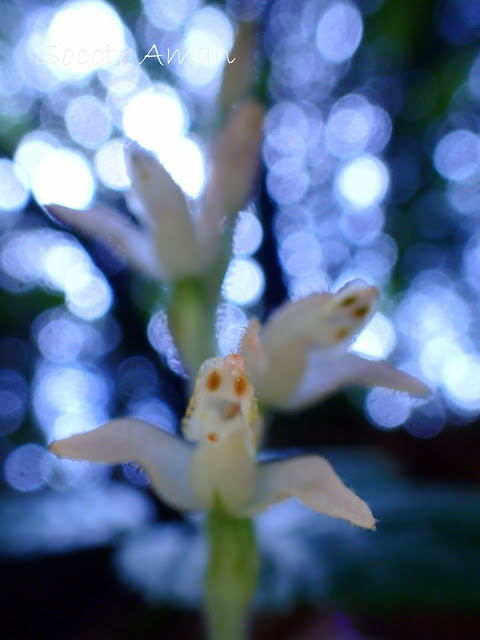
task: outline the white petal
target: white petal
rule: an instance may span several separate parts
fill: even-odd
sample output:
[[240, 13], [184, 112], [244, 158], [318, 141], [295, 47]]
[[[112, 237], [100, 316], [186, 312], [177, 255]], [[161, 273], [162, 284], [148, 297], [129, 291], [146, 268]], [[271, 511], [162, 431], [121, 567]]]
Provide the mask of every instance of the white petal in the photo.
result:
[[225, 64], [222, 79], [219, 101], [223, 108], [224, 112], [228, 112], [230, 108], [241, 100], [248, 94], [253, 77], [255, 66], [254, 55], [255, 45], [254, 43], [255, 31], [254, 23], [241, 21], [238, 26], [238, 29], [234, 44], [228, 58], [236, 63], [229, 64]]
[[187, 510], [199, 508], [199, 503], [192, 491], [190, 477], [193, 454], [193, 448], [180, 439], [144, 421], [131, 418], [120, 418], [111, 421], [92, 431], [75, 435], [63, 440], [53, 442], [49, 449], [60, 457], [112, 464], [117, 464], [127, 460], [135, 462], [144, 468], [150, 479], [153, 489], [168, 503], [178, 508]]
[[245, 504], [251, 501], [255, 488], [255, 483], [257, 464], [249, 449], [247, 433], [239, 429], [222, 438], [218, 443], [207, 443], [197, 448], [195, 452], [192, 467], [192, 485], [195, 494], [200, 503], [208, 509], [214, 504], [216, 496], [220, 497], [223, 505], [226, 509], [233, 513], [239, 512]]
[[135, 143], [130, 143], [126, 151], [127, 167], [133, 188], [142, 202], [155, 228], [156, 242], [159, 256], [169, 275], [173, 277], [191, 274], [197, 272], [202, 261], [194, 227], [183, 192], [153, 154], [144, 150]]
[[222, 191], [224, 203], [224, 214], [237, 213], [245, 204], [251, 192], [258, 167], [264, 115], [264, 108], [253, 99], [244, 103], [233, 111], [221, 132], [214, 151], [214, 179], [218, 187]]
[[108, 208], [99, 206], [85, 210], [78, 210], [59, 205], [49, 204], [44, 207], [50, 215], [61, 222], [69, 225], [92, 237], [98, 237], [110, 245], [134, 267], [151, 277], [157, 278], [162, 277], [160, 266], [156, 256], [152, 237], [146, 232], [138, 228], [122, 215]]
[[213, 151], [213, 164], [204, 196], [202, 222], [200, 226], [206, 251], [213, 251], [217, 248], [222, 231], [221, 222], [224, 217], [233, 217], [243, 208], [251, 194], [258, 169], [260, 155], [264, 110], [256, 101], [250, 100], [236, 108], [231, 114], [219, 136]]
[[247, 375], [255, 389], [265, 371], [267, 366], [267, 361], [260, 338], [261, 324], [257, 318], [252, 318], [241, 339], [241, 353], [245, 361]]
[[261, 463], [258, 470], [256, 494], [252, 503], [246, 510], [249, 514], [255, 514], [272, 504], [290, 497], [295, 497], [308, 507], [316, 511], [333, 517], [340, 518], [367, 529], [375, 529], [375, 520], [367, 504], [346, 487], [335, 472], [332, 467], [324, 458], [312, 455], [307, 455], [277, 462]]
[[338, 353], [334, 351], [328, 352], [318, 350], [310, 354], [305, 376], [293, 396], [288, 399], [286, 406], [289, 410], [297, 410], [316, 403], [336, 389], [349, 385], [378, 386], [406, 392], [419, 397], [428, 397], [432, 391], [422, 382], [416, 378], [395, 368], [383, 361], [370, 360], [358, 354], [351, 352]]
[[356, 280], [349, 283], [335, 293], [326, 293], [314, 294], [302, 299], [285, 304], [271, 316], [265, 325], [262, 340], [265, 351], [269, 353], [277, 349], [281, 349], [284, 344], [294, 340], [300, 339], [308, 346], [317, 346], [325, 348], [348, 343], [357, 335], [370, 319], [375, 311], [378, 294], [377, 289], [360, 280]]
[[260, 401], [280, 408], [291, 397], [304, 375], [307, 345], [302, 340], [293, 340], [286, 344], [280, 349], [273, 350], [267, 354], [264, 349], [260, 334], [260, 323], [254, 318], [250, 323], [242, 338], [241, 347], [241, 352], [245, 360], [247, 375], [253, 386], [257, 397]]
[[[335, 351], [336, 355], [345, 353], [348, 345], [368, 321], [375, 311], [378, 294], [377, 289], [359, 280], [354, 280], [335, 293], [319, 293], [284, 305], [271, 316], [260, 334], [258, 325], [251, 324], [244, 336], [242, 343], [242, 352], [259, 400], [280, 408], [288, 408], [292, 397], [304, 377], [308, 353], [316, 345], [324, 350]], [[321, 380], [321, 385], [330, 388], [328, 374], [326, 380]]]

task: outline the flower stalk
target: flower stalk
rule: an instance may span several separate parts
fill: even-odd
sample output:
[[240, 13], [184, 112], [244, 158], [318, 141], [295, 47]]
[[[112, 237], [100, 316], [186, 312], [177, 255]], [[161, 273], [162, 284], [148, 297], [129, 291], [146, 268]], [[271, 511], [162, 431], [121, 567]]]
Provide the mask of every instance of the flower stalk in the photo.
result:
[[202, 363], [216, 353], [215, 320], [216, 298], [213, 299], [204, 279], [197, 277], [181, 278], [170, 286], [170, 299], [167, 308], [168, 321], [170, 330], [184, 362], [193, 380]]
[[248, 617], [251, 601], [257, 585], [259, 569], [259, 560], [253, 519], [237, 517], [229, 514], [222, 505], [221, 500], [217, 499], [214, 506], [207, 515], [206, 528], [209, 547], [209, 558], [206, 576], [205, 595], [205, 613], [209, 640], [246, 640], [248, 632]]

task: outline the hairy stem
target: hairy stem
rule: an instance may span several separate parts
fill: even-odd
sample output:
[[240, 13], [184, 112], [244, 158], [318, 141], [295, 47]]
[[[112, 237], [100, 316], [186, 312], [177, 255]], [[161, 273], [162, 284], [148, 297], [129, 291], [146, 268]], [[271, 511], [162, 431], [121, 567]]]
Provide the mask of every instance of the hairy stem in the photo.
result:
[[258, 580], [258, 554], [253, 520], [235, 517], [228, 514], [218, 502], [208, 515], [206, 527], [209, 546], [209, 560], [206, 578], [206, 595], [205, 602], [207, 627], [209, 640], [246, 640], [248, 631], [248, 617], [250, 605]]

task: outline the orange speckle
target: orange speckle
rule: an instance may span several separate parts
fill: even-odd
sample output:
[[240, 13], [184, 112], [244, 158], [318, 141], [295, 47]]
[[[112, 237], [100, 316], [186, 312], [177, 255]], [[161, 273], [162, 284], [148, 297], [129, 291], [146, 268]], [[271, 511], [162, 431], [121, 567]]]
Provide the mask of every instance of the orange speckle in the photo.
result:
[[208, 376], [206, 380], [206, 386], [209, 391], [214, 391], [216, 390], [220, 387], [221, 383], [221, 376], [218, 370], [213, 370]]
[[349, 329], [345, 327], [343, 327], [336, 331], [336, 332], [334, 336], [336, 342], [343, 340], [349, 333]]
[[351, 295], [345, 298], [340, 302], [340, 306], [342, 307], [346, 307], [350, 306], [356, 302], [357, 300], [357, 296], [355, 295]]
[[208, 434], [207, 432], [207, 437], [208, 441], [213, 443], [217, 442], [218, 438], [217, 434], [216, 434], [213, 432], [209, 432]]
[[370, 309], [371, 308], [367, 305], [363, 305], [353, 311], [353, 316], [358, 319], [362, 319], [363, 318], [369, 313]]
[[240, 406], [236, 403], [231, 403], [226, 409], [223, 415], [224, 419], [230, 419], [236, 416], [240, 411]]
[[238, 397], [244, 395], [247, 389], [247, 381], [245, 377], [246, 376], [237, 376], [234, 381], [234, 385], [233, 383], [235, 393]]

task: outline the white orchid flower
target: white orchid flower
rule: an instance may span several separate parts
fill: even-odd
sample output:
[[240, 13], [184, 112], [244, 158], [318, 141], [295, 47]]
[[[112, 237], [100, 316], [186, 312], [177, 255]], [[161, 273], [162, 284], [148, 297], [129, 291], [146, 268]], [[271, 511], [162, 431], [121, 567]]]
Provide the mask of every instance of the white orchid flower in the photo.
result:
[[375, 529], [375, 521], [368, 506], [344, 485], [326, 460], [316, 455], [307, 455], [271, 462], [257, 462], [256, 456], [262, 423], [258, 410], [253, 387], [247, 378], [243, 358], [232, 353], [224, 359], [217, 357], [206, 361], [202, 366], [197, 377], [195, 389], [182, 425], [186, 441], [144, 421], [132, 418], [115, 419], [92, 431], [76, 435], [53, 443], [50, 448], [57, 456], [113, 464], [131, 460], [142, 466], [148, 474], [154, 491], [170, 505], [183, 510], [212, 509], [219, 500], [224, 508], [234, 516], [249, 517], [277, 502], [293, 496], [315, 511], [346, 520], [367, 529]]
[[384, 361], [372, 360], [349, 349], [354, 339], [375, 313], [378, 294], [377, 289], [360, 280], [355, 280], [348, 283], [336, 293], [318, 293], [299, 300], [287, 303], [271, 315], [263, 329], [257, 319], [252, 320], [242, 339], [241, 352], [245, 358], [247, 373], [255, 388], [258, 399], [268, 405], [285, 410], [297, 410], [314, 404], [338, 388], [351, 384], [386, 387], [424, 398], [430, 394], [430, 389], [418, 379], [391, 366]]
[[86, 210], [77, 210], [54, 204], [45, 205], [46, 211], [56, 219], [73, 227], [86, 234], [104, 240], [130, 263], [132, 267], [155, 279], [168, 280], [199, 274], [215, 256], [218, 251], [222, 234], [222, 222], [225, 217], [232, 217], [244, 206], [250, 194], [258, 165], [264, 110], [253, 100], [244, 103], [232, 112], [219, 136], [212, 153], [212, 165], [201, 212], [195, 218], [191, 213], [185, 194], [153, 154], [143, 149], [136, 143], [127, 144], [125, 151], [127, 168], [133, 191], [139, 201], [141, 211], [136, 224], [120, 213], [100, 205]]

